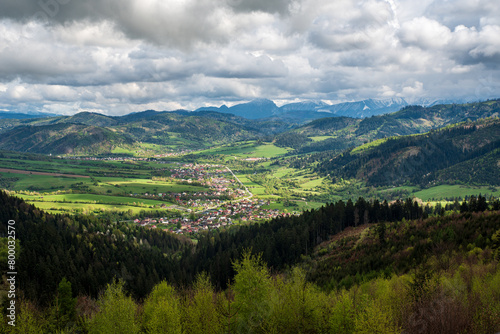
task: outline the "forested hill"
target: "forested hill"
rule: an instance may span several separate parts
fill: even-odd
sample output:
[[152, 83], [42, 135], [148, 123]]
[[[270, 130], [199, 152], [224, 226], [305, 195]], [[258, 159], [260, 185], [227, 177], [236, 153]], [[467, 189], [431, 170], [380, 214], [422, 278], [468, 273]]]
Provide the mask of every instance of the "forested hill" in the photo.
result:
[[[16, 236], [21, 245], [21, 254], [18, 259], [18, 267], [20, 287], [28, 298], [46, 304], [52, 300], [58, 283], [64, 276], [71, 282], [75, 295], [84, 294], [95, 297], [114, 278], [123, 279], [128, 290], [137, 298], [143, 298], [161, 279], [166, 279], [173, 284], [182, 286], [193, 281], [197, 273], [204, 271], [209, 273], [215, 286], [223, 289], [234, 275], [233, 262], [240, 257], [245, 248], [263, 254], [263, 259], [275, 270], [279, 271], [297, 262], [302, 256], [312, 252], [315, 246], [347, 227], [376, 222], [382, 220], [395, 221], [404, 218], [412, 220], [423, 216], [423, 209], [410, 200], [392, 204], [366, 201], [360, 198], [355, 204], [351, 201], [333, 203], [313, 211], [306, 211], [302, 215], [277, 219], [261, 224], [237, 226], [227, 231], [202, 234], [196, 246], [190, 242], [159, 230], [149, 230], [134, 225], [113, 223], [90, 216], [77, 215], [71, 216], [48, 214], [25, 202], [0, 192], [0, 220], [5, 221], [12, 219], [16, 221]], [[1, 224], [0, 235], [6, 236], [6, 224]]]
[[119, 134], [107, 128], [91, 125], [64, 123], [36, 126], [25, 126], [17, 127], [6, 133], [2, 134], [0, 142], [0, 149], [7, 150], [13, 150], [23, 152], [54, 154], [99, 154], [111, 152], [114, 148], [119, 146], [124, 147], [131, 145], [134, 141], [131, 136], [124, 134]]
[[337, 152], [364, 144], [377, 139], [422, 133], [465, 121], [475, 121], [480, 119], [500, 116], [500, 100], [463, 104], [436, 105], [431, 107], [411, 106], [406, 107], [399, 111], [389, 114], [360, 119], [355, 119], [344, 117], [335, 117], [325, 118], [313, 121], [290, 132], [308, 136], [330, 136], [330, 138], [317, 142], [308, 143], [304, 142], [299, 148], [292, 146], [298, 150], [294, 153], [306, 153], [332, 150]]
[[469, 123], [463, 123], [420, 135], [393, 137], [372, 142], [347, 151], [339, 155], [334, 154], [321, 156], [321, 161], [316, 168], [317, 172], [335, 178], [355, 178], [366, 181], [369, 185], [399, 185], [406, 183], [428, 186], [437, 181], [458, 182], [473, 182], [494, 185], [499, 185], [500, 175], [499, 159], [500, 139], [500, 121], [497, 117]]
[[161, 112], [147, 111], [120, 117], [110, 117], [94, 113], [83, 112], [69, 117], [53, 117], [30, 120], [0, 120], [0, 149], [7, 149], [16, 151], [49, 154], [95, 154], [110, 153], [117, 148], [131, 149], [133, 144], [146, 143], [165, 145], [177, 145], [182, 148], [194, 148], [198, 149], [213, 145], [258, 138], [279, 132], [288, 130], [294, 125], [287, 122], [282, 122], [278, 120], [247, 120], [240, 117], [209, 112], [203, 112], [195, 114], [180, 111], [176, 112]]
[[[71, 284], [75, 295], [83, 294], [95, 297], [114, 277], [124, 279], [128, 288], [135, 296], [140, 297], [150, 292], [151, 288], [162, 278], [171, 277], [172, 282], [182, 278], [169, 276], [179, 272], [178, 262], [174, 260], [175, 255], [181, 252], [191, 243], [160, 231], [148, 230], [125, 224], [119, 225], [90, 216], [77, 216], [52, 215], [44, 212], [18, 198], [8, 196], [5, 192], [0, 192], [0, 219], [4, 222], [15, 219], [16, 238], [20, 243], [21, 250], [16, 262], [19, 286], [26, 297], [44, 305], [53, 301], [58, 282], [65, 276]], [[0, 224], [0, 235], [7, 236], [7, 224]]]
[[[237, 116], [211, 111], [189, 112], [181, 110], [172, 112], [147, 111], [114, 117], [88, 112], [84, 112], [71, 116], [46, 117], [35, 119], [0, 119], [0, 147], [17, 151], [50, 154], [85, 154], [108, 153], [119, 147], [129, 149], [135, 143], [146, 143], [168, 145], [175, 145], [185, 148], [201, 148], [213, 145], [258, 138], [285, 133], [277, 138], [279, 146], [287, 146], [295, 148], [297, 153], [334, 150], [338, 151], [357, 146], [375, 139], [420, 133], [468, 120], [473, 121], [488, 117], [498, 117], [500, 110], [500, 100], [489, 101], [459, 105], [438, 105], [430, 107], [409, 106], [395, 113], [362, 119], [343, 117], [333, 117], [316, 120], [296, 129], [299, 123], [277, 116], [269, 118], [252, 120]], [[304, 137], [329, 136], [329, 139], [319, 141], [303, 140]]]
[[[219, 288], [225, 288], [235, 274], [233, 262], [240, 258], [245, 249], [262, 254], [262, 258], [275, 271], [280, 272], [295, 264], [304, 256], [313, 253], [316, 246], [348, 227], [354, 227], [371, 223], [418, 219], [425, 217], [429, 212], [410, 199], [392, 203], [368, 202], [361, 198], [356, 201], [339, 202], [328, 204], [319, 209], [305, 212], [299, 216], [283, 217], [260, 224], [236, 226], [227, 231], [215, 231], [201, 235], [196, 245], [185, 239], [157, 230], [151, 230], [124, 223], [113, 223], [90, 216], [50, 215], [21, 200], [0, 192], [0, 220], [7, 221], [11, 219], [16, 220], [16, 238], [20, 241], [21, 249], [17, 264], [20, 288], [26, 297], [44, 305], [51, 302], [59, 282], [64, 276], [71, 284], [75, 295], [83, 294], [96, 297], [113, 278], [122, 279], [126, 288], [136, 298], [141, 299], [150, 292], [152, 287], [162, 280], [167, 280], [172, 284], [179, 286], [190, 284], [200, 272], [205, 271], [209, 274], [214, 285]], [[480, 198], [481, 211], [488, 208], [485, 198]], [[0, 226], [0, 235], [6, 236], [6, 223]]]

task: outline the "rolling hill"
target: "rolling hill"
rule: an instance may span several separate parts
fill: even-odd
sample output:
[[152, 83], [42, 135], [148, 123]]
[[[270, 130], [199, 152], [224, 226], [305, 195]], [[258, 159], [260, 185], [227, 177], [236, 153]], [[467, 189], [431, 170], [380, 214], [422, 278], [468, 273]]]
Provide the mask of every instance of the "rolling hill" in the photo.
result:
[[437, 105], [431, 107], [411, 106], [406, 107], [399, 111], [394, 113], [361, 119], [356, 119], [344, 117], [332, 117], [315, 120], [292, 131], [311, 137], [316, 136], [328, 136], [328, 138], [318, 142], [313, 142], [298, 149], [296, 153], [321, 152], [331, 150], [340, 151], [375, 140], [395, 136], [400, 136], [423, 133], [450, 125], [466, 121], [474, 121], [484, 118], [500, 116], [500, 100], [489, 101], [457, 105], [453, 104]]
[[133, 141], [128, 135], [118, 134], [109, 129], [95, 126], [88, 126], [80, 124], [55, 124], [53, 125], [31, 126], [21, 126], [3, 134], [0, 143], [0, 149], [24, 152], [51, 154], [99, 154], [109, 152], [116, 146], [132, 145]]
[[[285, 134], [275, 138], [281, 147], [294, 147], [294, 154], [329, 151], [339, 152], [378, 139], [422, 133], [467, 120], [472, 121], [488, 117], [498, 117], [500, 110], [500, 100], [458, 105], [436, 105], [431, 107], [409, 106], [395, 113], [361, 119], [341, 116], [317, 119], [299, 127], [301, 117], [311, 111], [301, 110], [301, 104], [288, 105], [289, 110], [273, 109], [274, 115], [267, 118], [251, 119], [213, 110], [160, 112], [151, 110], [122, 116], [107, 116], [95, 113], [84, 112], [69, 116], [48, 117], [31, 119], [0, 119], [0, 147], [17, 151], [28, 152], [62, 154], [71, 152], [80, 154], [93, 152], [108, 153], [117, 147], [131, 145], [139, 142], [195, 149], [232, 142], [260, 138], [270, 140], [270, 136]], [[260, 100], [255, 102], [227, 109], [246, 110], [251, 107], [258, 113], [271, 105], [272, 101]], [[303, 108], [331, 108], [320, 103], [309, 103]], [[313, 111], [324, 116], [324, 112]]]
[[369, 185], [382, 186], [409, 184], [427, 186], [434, 185], [437, 181], [478, 182], [483, 184], [496, 185], [500, 184], [498, 150], [500, 146], [500, 121], [497, 117], [473, 122], [465, 122], [439, 130], [429, 132], [424, 134], [393, 137], [366, 144], [337, 155], [333, 154], [324, 158], [316, 167], [316, 171], [323, 175], [329, 175], [335, 178], [354, 178], [366, 181]]
[[0, 132], [2, 136], [0, 140], [0, 149], [7, 149], [16, 151], [49, 154], [97, 154], [110, 153], [115, 147], [127, 147], [140, 142], [165, 145], [175, 145], [185, 148], [201, 148], [212, 145], [258, 138], [262, 136], [289, 129], [290, 125], [283, 122], [267, 120], [253, 122], [231, 115], [224, 115], [210, 112], [198, 114], [194, 114], [180, 111], [176, 112], [161, 112], [147, 111], [119, 117], [111, 117], [99, 114], [84, 112], [69, 117], [65, 116], [28, 120], [3, 120], [0, 126]]

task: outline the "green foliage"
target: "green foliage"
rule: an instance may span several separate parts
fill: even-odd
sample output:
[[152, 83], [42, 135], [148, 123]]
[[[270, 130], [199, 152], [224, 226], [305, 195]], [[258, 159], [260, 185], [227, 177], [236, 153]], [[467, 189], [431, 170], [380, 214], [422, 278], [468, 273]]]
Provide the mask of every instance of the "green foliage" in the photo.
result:
[[216, 294], [210, 282], [208, 275], [202, 272], [197, 278], [192, 290], [192, 294], [185, 301], [183, 307], [182, 325], [184, 333], [203, 333], [212, 334], [221, 333], [223, 330], [223, 315], [218, 312], [218, 308], [215, 302], [216, 300]]
[[75, 310], [76, 302], [76, 298], [72, 298], [72, 289], [71, 284], [64, 276], [58, 286], [58, 294], [56, 298], [57, 312], [57, 318], [60, 328], [64, 327], [68, 324], [73, 323], [76, 319], [76, 308]]
[[306, 281], [306, 277], [304, 272], [298, 268], [294, 268], [289, 278], [285, 280], [278, 278], [274, 281], [273, 290], [269, 297], [271, 304], [269, 319], [266, 325], [266, 331], [273, 333], [322, 333], [328, 328], [328, 324], [324, 315], [325, 311], [328, 306], [328, 301], [326, 295], [317, 290], [312, 284]]
[[26, 300], [20, 300], [19, 303], [17, 318], [15, 323], [16, 325], [13, 332], [15, 333], [32, 334], [38, 334], [43, 328], [43, 324], [38, 313], [34, 304]]
[[496, 256], [497, 260], [500, 260], [500, 229], [493, 234], [491, 239], [492, 241], [492, 248], [495, 253], [495, 258]]
[[365, 309], [364, 311], [359, 314], [355, 321], [355, 328], [353, 333], [360, 334], [371, 334], [375, 333], [384, 334], [397, 334], [402, 332], [401, 328], [396, 324], [390, 312], [386, 310], [384, 306], [372, 301]]
[[145, 301], [143, 311], [143, 325], [145, 333], [181, 333], [181, 310], [179, 301], [176, 295], [175, 289], [165, 281], [163, 281], [155, 286], [153, 290]]
[[359, 305], [359, 299], [355, 305], [355, 300], [356, 296], [351, 294], [347, 290], [343, 289], [338, 292], [331, 310], [330, 323], [331, 330], [336, 333], [353, 333], [355, 324], [356, 314], [358, 313], [359, 309], [363, 307], [363, 305]]
[[108, 285], [106, 290], [99, 300], [99, 312], [96, 314], [88, 321], [89, 333], [131, 333], [129, 334], [139, 333], [139, 325], [136, 319], [137, 306], [130, 296], [126, 296], [124, 290], [123, 282], [116, 282]]
[[234, 263], [235, 273], [233, 289], [235, 294], [234, 301], [234, 306], [238, 311], [238, 315], [236, 327], [237, 331], [241, 333], [252, 333], [259, 332], [264, 323], [267, 321], [271, 307], [268, 297], [272, 290], [272, 283], [268, 269], [263, 262], [260, 255], [254, 255], [248, 250], [243, 253], [242, 259]]

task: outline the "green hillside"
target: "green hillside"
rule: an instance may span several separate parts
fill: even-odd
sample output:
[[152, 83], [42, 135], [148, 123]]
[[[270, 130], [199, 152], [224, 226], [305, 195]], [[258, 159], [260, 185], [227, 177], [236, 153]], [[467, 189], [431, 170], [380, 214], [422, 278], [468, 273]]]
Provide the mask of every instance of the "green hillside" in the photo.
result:
[[425, 186], [434, 185], [436, 181], [445, 182], [452, 180], [466, 183], [471, 182], [495, 185], [499, 185], [498, 172], [498, 149], [500, 145], [500, 122], [499, 118], [495, 118], [468, 123], [463, 123], [437, 131], [432, 131], [425, 134], [395, 137], [377, 141], [343, 153], [339, 155], [326, 155], [318, 165], [315, 170], [323, 175], [329, 175], [334, 178], [354, 178], [363, 180], [372, 185], [388, 185], [419, 184]]
[[198, 149], [233, 142], [258, 138], [267, 135], [291, 129], [291, 124], [274, 120], [249, 120], [231, 115], [225, 115], [212, 112], [193, 113], [183, 112], [161, 112], [147, 111], [119, 117], [110, 117], [94, 113], [84, 112], [68, 117], [59, 117], [25, 120], [0, 120], [0, 149], [8, 149], [21, 152], [33, 152], [47, 154], [100, 154], [121, 151], [130, 153], [135, 142], [140, 149], [141, 143], [163, 145], [173, 148], [181, 148]]
[[99, 154], [111, 151], [113, 147], [118, 145], [123, 146], [130, 145], [134, 142], [128, 135], [118, 134], [109, 129], [95, 126], [78, 124], [64, 124], [60, 124], [36, 126], [21, 126], [3, 134], [0, 143], [0, 149], [26, 152], [50, 154]]
[[305, 145], [296, 151], [299, 153], [318, 152], [331, 150], [340, 151], [375, 140], [389, 137], [423, 133], [461, 122], [478, 120], [483, 118], [496, 117], [500, 116], [500, 100], [490, 101], [458, 105], [454, 104], [446, 105], [438, 105], [431, 107], [409, 106], [395, 113], [361, 119], [354, 119], [343, 117], [326, 118], [313, 121], [293, 131], [312, 137], [327, 135], [331, 138]]

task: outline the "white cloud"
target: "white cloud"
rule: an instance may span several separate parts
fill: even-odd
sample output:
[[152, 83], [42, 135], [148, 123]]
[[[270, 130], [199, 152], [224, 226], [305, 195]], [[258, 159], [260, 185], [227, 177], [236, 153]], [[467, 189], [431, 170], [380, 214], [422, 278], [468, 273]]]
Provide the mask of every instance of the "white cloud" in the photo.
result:
[[[338, 101], [394, 96], [413, 98], [431, 96], [440, 98], [485, 96], [484, 89], [476, 93], [480, 78], [492, 73], [494, 78], [500, 75], [500, 5], [494, 0], [423, 0], [418, 2], [407, 0], [275, 0], [271, 1], [211, 0], [161, 0], [58, 1], [59, 5], [45, 10], [34, 0], [5, 0], [0, 5], [0, 106], [10, 108], [62, 111], [66, 105], [70, 113], [86, 109], [112, 113], [122, 113], [150, 108], [196, 108], [205, 104], [215, 105], [262, 97], [278, 99], [282, 102], [308, 99]], [[33, 20], [42, 17], [45, 13], [46, 23]]]
[[452, 35], [450, 29], [436, 21], [423, 17], [413, 18], [411, 21], [403, 23], [400, 33], [401, 42], [409, 46], [417, 46], [423, 49], [433, 49], [445, 47], [449, 43], [452, 38]]
[[402, 91], [400, 95], [400, 96], [412, 98], [420, 96], [423, 92], [424, 91], [423, 86], [424, 86], [422, 82], [416, 81], [411, 85], [413, 86], [407, 86], [403, 87]]

